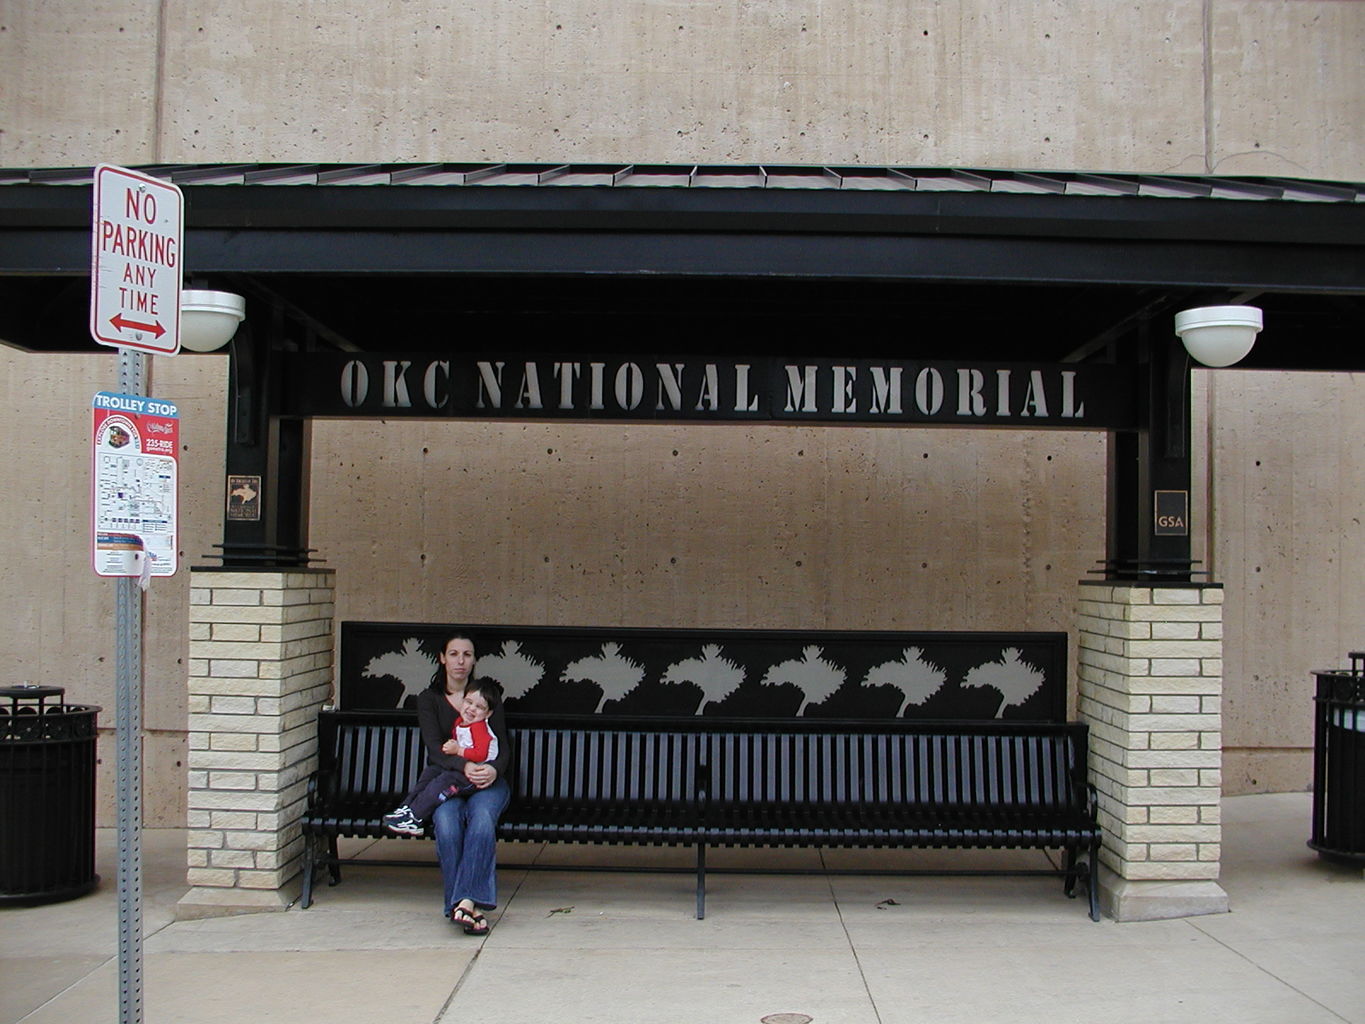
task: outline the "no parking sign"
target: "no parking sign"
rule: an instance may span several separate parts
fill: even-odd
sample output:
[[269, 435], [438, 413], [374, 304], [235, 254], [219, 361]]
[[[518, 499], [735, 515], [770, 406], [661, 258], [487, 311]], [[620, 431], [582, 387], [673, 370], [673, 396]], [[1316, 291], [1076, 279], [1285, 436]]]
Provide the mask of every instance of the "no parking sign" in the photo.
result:
[[183, 228], [183, 196], [177, 185], [124, 168], [102, 164], [95, 170], [92, 227], [92, 295], [90, 321], [91, 336], [101, 344], [160, 354], [176, 355], [180, 347], [180, 304], [183, 278], [181, 255]]

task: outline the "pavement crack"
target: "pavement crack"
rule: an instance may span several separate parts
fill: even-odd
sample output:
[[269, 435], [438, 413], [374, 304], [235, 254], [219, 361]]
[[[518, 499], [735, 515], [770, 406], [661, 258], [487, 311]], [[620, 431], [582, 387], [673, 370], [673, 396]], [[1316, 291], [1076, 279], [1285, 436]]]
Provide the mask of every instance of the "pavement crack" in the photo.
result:
[[[453, 1006], [461, 990], [476, 966], [488, 941], [496, 927], [481, 937], [473, 954], [453, 986], [448, 996], [433, 1019], [432, 1024], [441, 1024]], [[500, 923], [511, 907], [527, 877], [527, 872], [521, 872], [520, 877], [502, 904], [502, 912], [497, 916]], [[533, 859], [533, 863], [544, 851], [543, 844]]]
[[833, 886], [833, 879], [826, 862], [823, 848], [819, 853], [821, 865], [825, 872], [824, 876], [829, 890], [831, 900], [859, 975], [860, 980], [876, 1021], [882, 1024], [882, 1020], [876, 1000], [871, 991], [867, 976], [856, 946], [853, 941], [843, 914], [842, 907]]
[[1191, 920], [1187, 922], [1194, 929], [1257, 970], [1322, 1009], [1336, 1019], [1351, 1024], [1351, 1018], [1344, 1016], [1283, 977], [1254, 960], [1218, 936], [1211, 933], [1196, 921]]

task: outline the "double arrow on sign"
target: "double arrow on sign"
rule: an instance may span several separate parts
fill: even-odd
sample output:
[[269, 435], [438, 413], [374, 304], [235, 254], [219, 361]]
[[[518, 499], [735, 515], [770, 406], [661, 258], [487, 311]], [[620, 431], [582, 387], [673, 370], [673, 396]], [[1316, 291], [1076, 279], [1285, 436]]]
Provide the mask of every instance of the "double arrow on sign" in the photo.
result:
[[161, 325], [159, 321], [153, 324], [147, 324], [126, 319], [121, 312], [110, 319], [110, 323], [119, 331], [127, 329], [144, 331], [150, 333], [159, 339], [167, 330]]

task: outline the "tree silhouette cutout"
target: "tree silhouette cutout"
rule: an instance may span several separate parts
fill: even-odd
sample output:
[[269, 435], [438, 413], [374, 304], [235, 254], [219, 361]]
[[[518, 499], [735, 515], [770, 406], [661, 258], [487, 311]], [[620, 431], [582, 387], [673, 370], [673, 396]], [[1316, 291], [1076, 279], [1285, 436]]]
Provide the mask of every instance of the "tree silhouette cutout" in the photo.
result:
[[395, 706], [401, 707], [408, 696], [418, 694], [430, 684], [437, 659], [422, 651], [419, 638], [408, 637], [398, 651], [389, 651], [371, 658], [362, 671], [363, 676], [371, 678], [390, 677], [399, 681], [403, 687], [403, 692]]
[[477, 664], [477, 675], [495, 680], [502, 686], [504, 700], [523, 696], [543, 679], [546, 670], [544, 664], [523, 652], [519, 641], [505, 640], [499, 652], [479, 658]]
[[843, 684], [846, 678], [846, 670], [823, 659], [823, 647], [812, 645], [804, 648], [802, 659], [785, 661], [770, 667], [761, 681], [769, 685], [793, 684], [803, 691], [803, 702], [796, 712], [797, 716], [801, 716], [807, 706], [823, 702]]
[[621, 655], [621, 643], [607, 642], [602, 645], [600, 654], [579, 659], [569, 664], [560, 677], [567, 682], [593, 682], [603, 691], [595, 710], [600, 711], [607, 700], [620, 700], [643, 680], [645, 672], [644, 666]]
[[948, 677], [946, 671], [937, 665], [924, 659], [921, 647], [906, 647], [900, 659], [883, 663], [870, 668], [861, 685], [869, 687], [873, 686], [890, 685], [900, 690], [904, 697], [896, 716], [901, 716], [909, 705], [922, 705], [945, 685]]
[[700, 714], [708, 702], [720, 702], [743, 683], [746, 672], [740, 665], [721, 656], [722, 650], [721, 645], [707, 644], [702, 647], [702, 657], [685, 659], [670, 666], [662, 673], [661, 683], [690, 683], [700, 688], [702, 693], [695, 712]]
[[999, 660], [983, 664], [968, 671], [963, 683], [964, 688], [993, 688], [1002, 694], [1002, 701], [994, 717], [1000, 719], [1007, 707], [1021, 705], [1040, 689], [1044, 681], [1044, 673], [1032, 665], [1022, 660], [1021, 650], [1007, 647]]

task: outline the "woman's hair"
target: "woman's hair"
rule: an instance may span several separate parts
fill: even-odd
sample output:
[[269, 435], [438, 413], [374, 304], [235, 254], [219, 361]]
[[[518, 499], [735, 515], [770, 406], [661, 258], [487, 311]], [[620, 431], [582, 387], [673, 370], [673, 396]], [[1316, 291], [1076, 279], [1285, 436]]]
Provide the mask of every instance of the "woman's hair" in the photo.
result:
[[[439, 645], [439, 655], [443, 656], [450, 643], [454, 640], [461, 639], [469, 641], [474, 650], [477, 658], [477, 645], [472, 635], [466, 630], [456, 628], [451, 630], [444, 635]], [[436, 667], [427, 689], [441, 693], [445, 693], [446, 683], [445, 667], [438, 656]]]
[[499, 682], [490, 678], [482, 677], [480, 678], [471, 678], [465, 685], [464, 694], [478, 693], [483, 697], [490, 713], [496, 711], [501, 705], [503, 697], [503, 688]]

